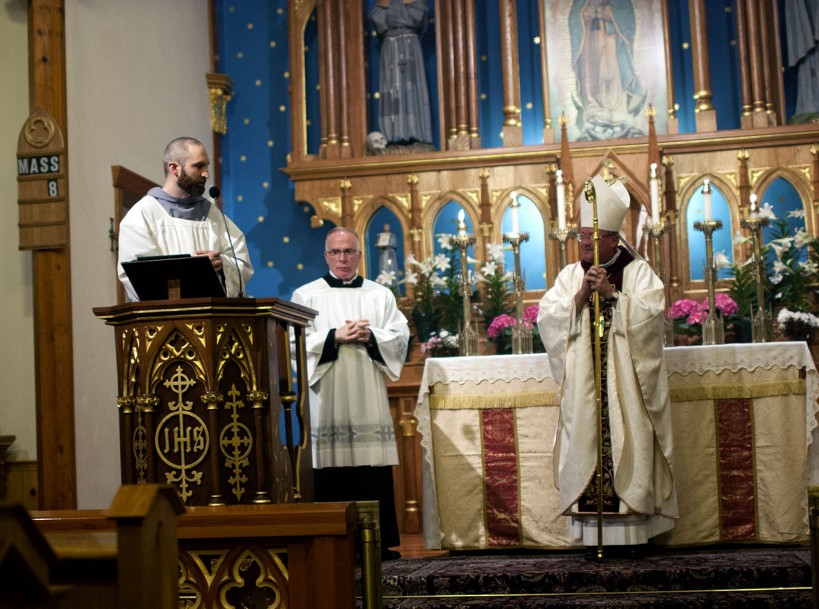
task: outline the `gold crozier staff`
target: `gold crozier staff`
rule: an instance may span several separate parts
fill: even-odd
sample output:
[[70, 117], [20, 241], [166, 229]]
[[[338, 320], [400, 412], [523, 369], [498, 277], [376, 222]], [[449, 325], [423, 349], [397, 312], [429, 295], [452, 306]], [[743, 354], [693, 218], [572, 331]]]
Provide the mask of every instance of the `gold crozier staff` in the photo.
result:
[[[596, 289], [592, 294], [594, 313], [594, 326], [593, 330], [594, 342], [594, 363], [597, 428], [597, 468], [596, 472], [597, 492], [597, 559], [603, 559], [603, 438], [602, 405], [602, 378], [601, 339], [604, 329], [600, 306], [600, 295]], [[594, 252], [593, 265], [599, 268], [599, 237], [597, 200], [594, 186], [589, 178], [584, 184], [584, 191], [587, 199], [592, 206], [593, 218], [593, 238]]]

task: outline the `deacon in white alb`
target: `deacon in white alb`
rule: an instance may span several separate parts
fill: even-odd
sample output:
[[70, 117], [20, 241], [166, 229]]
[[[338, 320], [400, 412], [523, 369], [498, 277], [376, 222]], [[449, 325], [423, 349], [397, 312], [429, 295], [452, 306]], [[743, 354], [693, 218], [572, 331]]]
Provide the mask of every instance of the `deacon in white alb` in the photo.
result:
[[398, 553], [386, 549], [400, 544], [393, 492], [392, 466], [398, 464], [398, 456], [385, 379], [397, 380], [405, 360], [409, 336], [408, 322], [398, 308], [393, 293], [386, 287], [357, 275], [361, 249], [359, 239], [351, 229], [337, 226], [328, 233], [325, 245], [325, 257], [329, 270], [328, 274], [299, 288], [293, 293], [292, 302], [318, 310], [318, 316], [305, 330], [310, 404], [311, 430], [316, 501], [376, 500], [380, 501], [382, 558], [395, 558]]

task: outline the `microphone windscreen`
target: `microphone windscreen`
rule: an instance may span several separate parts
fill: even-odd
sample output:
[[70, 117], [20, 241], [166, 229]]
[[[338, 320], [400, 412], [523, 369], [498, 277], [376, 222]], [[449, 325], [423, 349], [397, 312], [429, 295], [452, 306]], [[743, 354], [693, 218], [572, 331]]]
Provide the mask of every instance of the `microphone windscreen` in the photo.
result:
[[214, 199], [215, 199], [219, 197], [221, 193], [220, 189], [216, 186], [211, 186], [208, 192], [210, 197]]

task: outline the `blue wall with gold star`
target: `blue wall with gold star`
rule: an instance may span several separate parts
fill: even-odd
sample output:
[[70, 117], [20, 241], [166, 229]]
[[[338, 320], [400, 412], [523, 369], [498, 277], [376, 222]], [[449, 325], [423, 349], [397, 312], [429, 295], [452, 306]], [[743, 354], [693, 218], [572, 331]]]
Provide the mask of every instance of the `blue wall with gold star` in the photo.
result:
[[[228, 106], [228, 131], [222, 143], [223, 208], [246, 233], [255, 273], [247, 288], [248, 296], [289, 298], [295, 288], [326, 273], [322, 245], [330, 224], [316, 230], [309, 226], [314, 210], [307, 204], [295, 201], [293, 185], [281, 170], [287, 163], [286, 157], [290, 147], [290, 118], [288, 38], [288, 2], [284, 0], [217, 0], [218, 53], [215, 71], [229, 75], [234, 84], [234, 95]], [[500, 147], [503, 117], [498, 30], [498, 0], [475, 0], [481, 140], [485, 148]], [[726, 27], [709, 28], [709, 52], [718, 129], [739, 127], [738, 74], [730, 0], [708, 2], [709, 23], [718, 23]], [[539, 63], [538, 1], [517, 3], [521, 99], [525, 146], [542, 144], [543, 110]], [[681, 133], [694, 131], [693, 85], [686, 0], [668, 0], [675, 97]], [[317, 151], [319, 134], [318, 47], [315, 17], [307, 25], [305, 40], [308, 150]], [[371, 91], [377, 87], [378, 42], [366, 17], [375, 0], [361, 0], [364, 4], [366, 53], [368, 61], [370, 120], [375, 121], [377, 100]], [[430, 25], [421, 39], [427, 60], [429, 86], [434, 100], [437, 83], [434, 31], [435, 3], [431, 0]], [[433, 137], [439, 142], [437, 112], [433, 107]], [[787, 89], [785, 97], [792, 98], [794, 93]]]

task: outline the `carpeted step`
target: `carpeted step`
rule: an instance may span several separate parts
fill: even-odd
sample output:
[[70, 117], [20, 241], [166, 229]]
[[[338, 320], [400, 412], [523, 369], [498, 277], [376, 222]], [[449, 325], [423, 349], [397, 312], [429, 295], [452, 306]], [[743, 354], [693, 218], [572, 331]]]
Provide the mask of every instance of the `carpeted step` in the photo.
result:
[[585, 595], [536, 597], [506, 597], [496, 598], [484, 597], [392, 599], [384, 598], [384, 609], [539, 609], [543, 608], [556, 609], [599, 608], [613, 609], [626, 608], [679, 609], [808, 609], [812, 607], [811, 590], [782, 590], [765, 592], [687, 592], [665, 593]]
[[453, 608], [462, 607], [635, 607], [809, 607], [811, 598], [810, 549], [804, 546], [759, 546], [685, 550], [653, 549], [640, 559], [608, 556], [602, 561], [586, 559], [582, 553], [570, 552], [507, 555], [483, 554], [389, 561], [383, 565], [385, 607]]

